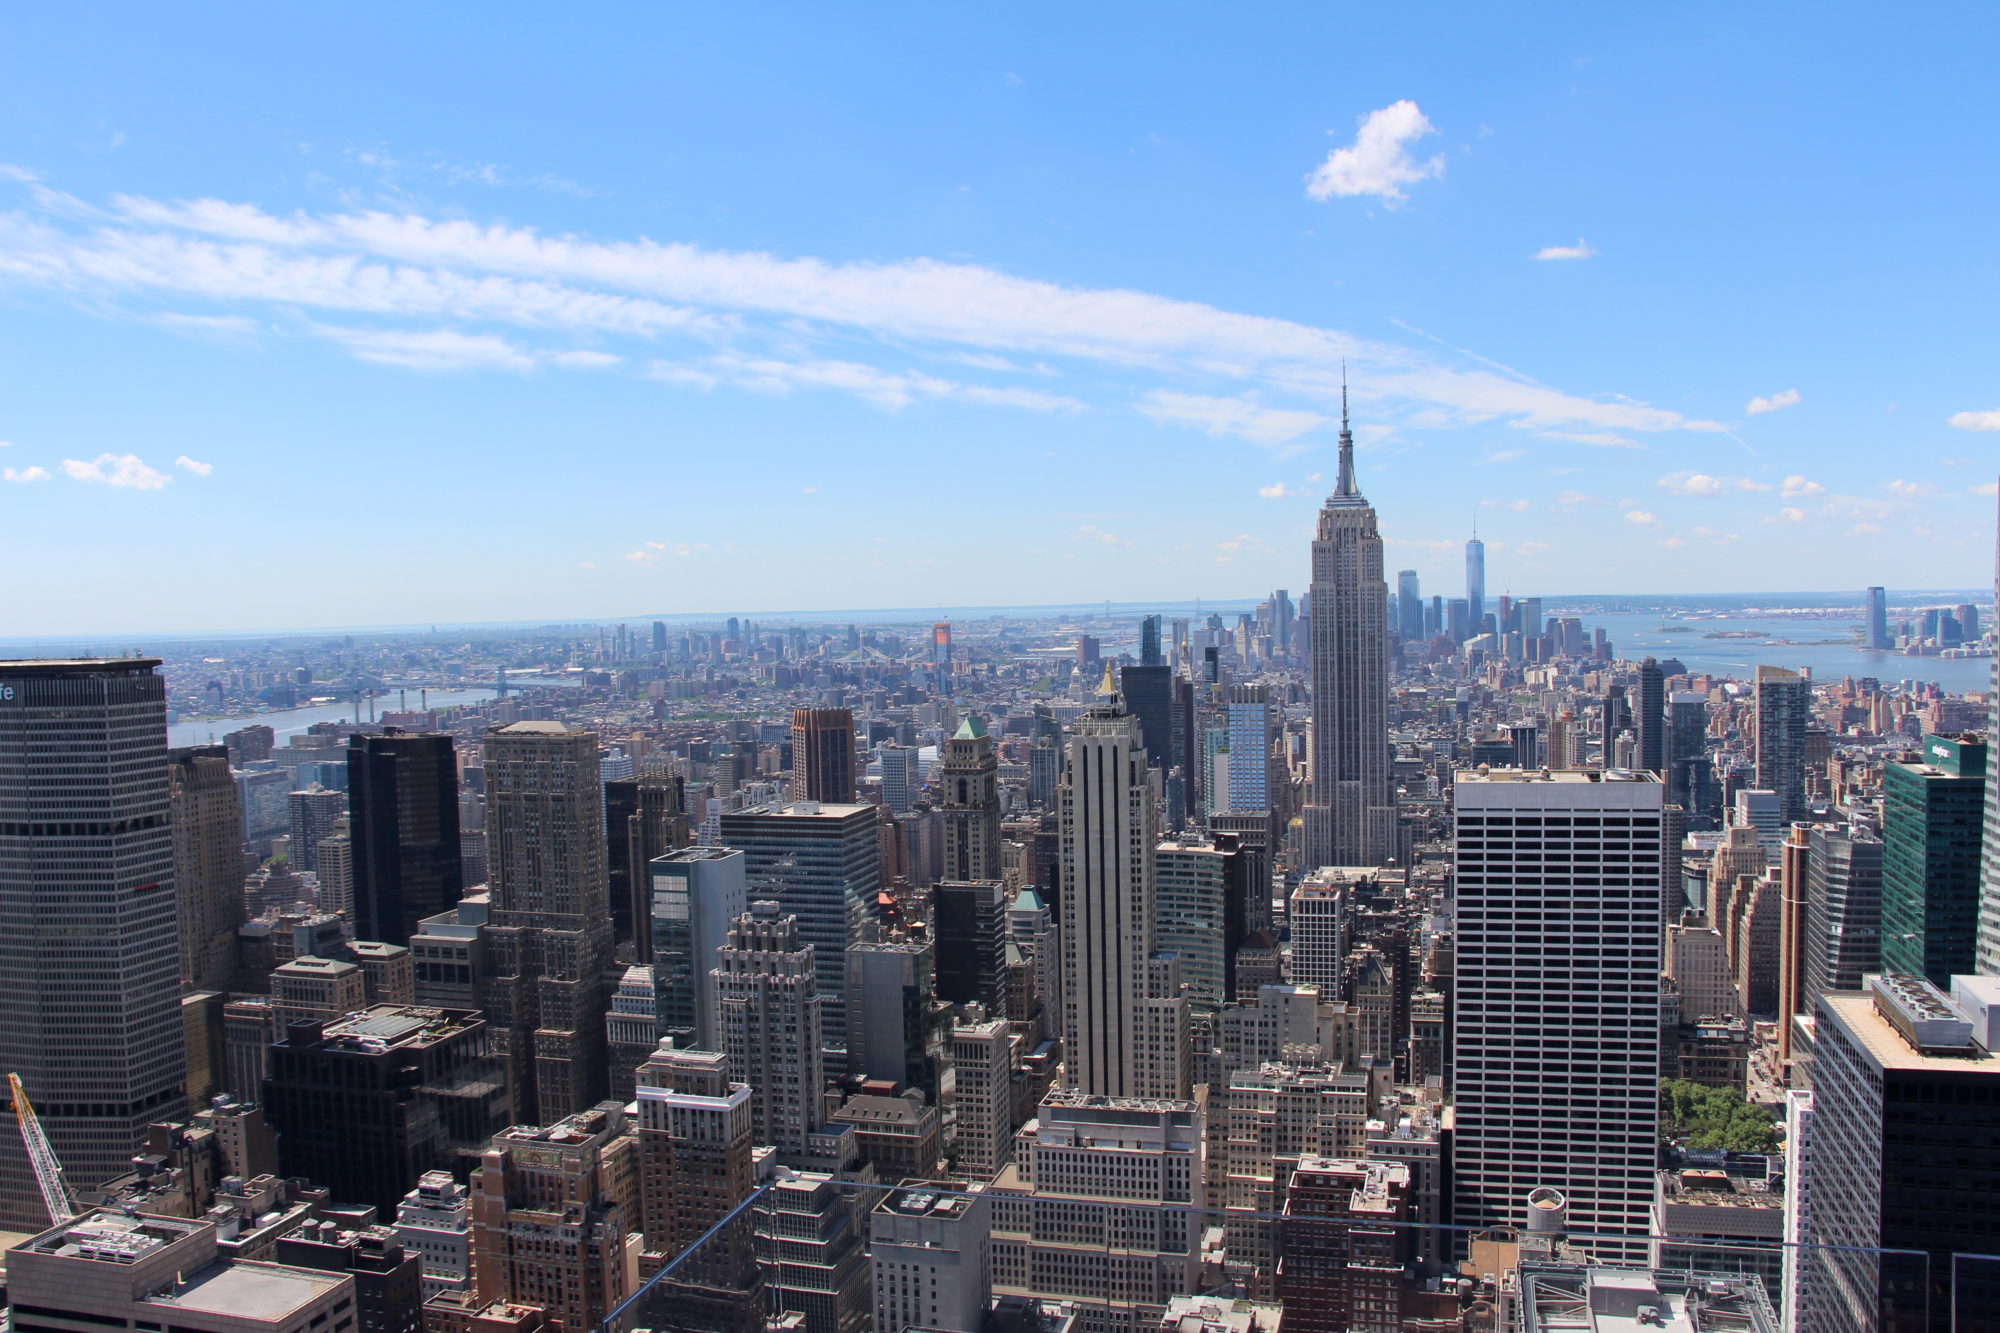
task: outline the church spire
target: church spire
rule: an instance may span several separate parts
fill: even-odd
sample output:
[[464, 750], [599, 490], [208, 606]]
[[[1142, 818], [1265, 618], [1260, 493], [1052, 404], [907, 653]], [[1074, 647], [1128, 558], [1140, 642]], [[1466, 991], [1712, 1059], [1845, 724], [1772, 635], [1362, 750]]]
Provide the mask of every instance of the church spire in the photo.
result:
[[1349, 424], [1347, 384], [1345, 366], [1343, 361], [1342, 374], [1342, 407], [1341, 428], [1339, 436], [1339, 468], [1335, 496], [1358, 496], [1359, 492], [1354, 475], [1353, 440]]

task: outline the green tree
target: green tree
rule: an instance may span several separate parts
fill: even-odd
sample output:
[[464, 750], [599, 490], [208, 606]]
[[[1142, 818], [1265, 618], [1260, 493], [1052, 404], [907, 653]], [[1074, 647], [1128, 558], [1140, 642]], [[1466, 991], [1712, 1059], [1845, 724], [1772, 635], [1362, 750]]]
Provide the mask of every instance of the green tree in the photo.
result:
[[1661, 1081], [1662, 1113], [1672, 1136], [1689, 1148], [1768, 1153], [1777, 1151], [1782, 1138], [1771, 1112], [1748, 1101], [1740, 1092], [1710, 1087], [1685, 1080], [1665, 1079]]

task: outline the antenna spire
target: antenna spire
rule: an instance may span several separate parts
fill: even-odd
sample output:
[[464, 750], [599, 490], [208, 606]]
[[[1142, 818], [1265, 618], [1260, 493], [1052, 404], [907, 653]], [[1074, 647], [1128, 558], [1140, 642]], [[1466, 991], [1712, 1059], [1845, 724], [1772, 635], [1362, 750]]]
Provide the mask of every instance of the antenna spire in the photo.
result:
[[1353, 441], [1349, 424], [1346, 367], [1343, 359], [1342, 368], [1342, 414], [1339, 441], [1339, 469], [1335, 494], [1341, 496], [1355, 496], [1359, 494], [1354, 474]]

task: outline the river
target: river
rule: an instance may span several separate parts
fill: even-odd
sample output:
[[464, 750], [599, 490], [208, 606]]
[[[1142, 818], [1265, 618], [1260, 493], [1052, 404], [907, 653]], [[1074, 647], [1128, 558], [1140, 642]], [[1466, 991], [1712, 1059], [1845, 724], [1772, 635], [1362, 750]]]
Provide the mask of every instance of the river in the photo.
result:
[[[332, 721], [352, 721], [356, 715], [352, 701], [225, 717], [193, 719], [168, 726], [168, 745], [174, 747], [220, 743], [224, 734], [245, 726], [262, 724], [273, 728], [277, 746], [286, 746], [289, 737], [304, 733], [317, 723]], [[489, 702], [497, 695], [492, 685], [466, 689], [390, 690], [376, 696], [374, 703], [377, 716], [386, 711], [415, 711], [421, 706], [436, 709]], [[574, 681], [543, 679], [514, 679], [509, 682], [510, 690], [573, 685]], [[368, 717], [368, 704], [365, 698], [362, 704], [362, 718]]]
[[[1680, 621], [1662, 618], [1658, 613], [1607, 613], [1582, 616], [1586, 628], [1602, 625], [1620, 659], [1636, 660], [1645, 656], [1678, 658], [1690, 671], [1750, 680], [1758, 664], [1810, 669], [1816, 681], [1836, 681], [1845, 676], [1871, 676], [1886, 683], [1907, 680], [1937, 683], [1952, 693], [1985, 692], [1991, 688], [1991, 658], [1915, 657], [1857, 647], [1854, 631], [1858, 622], [1780, 617], [1729, 617]], [[1749, 631], [1788, 643], [1772, 646], [1762, 639], [1710, 639], [1702, 636], [1712, 630]], [[1689, 633], [1660, 633], [1661, 624], [1688, 627]]]

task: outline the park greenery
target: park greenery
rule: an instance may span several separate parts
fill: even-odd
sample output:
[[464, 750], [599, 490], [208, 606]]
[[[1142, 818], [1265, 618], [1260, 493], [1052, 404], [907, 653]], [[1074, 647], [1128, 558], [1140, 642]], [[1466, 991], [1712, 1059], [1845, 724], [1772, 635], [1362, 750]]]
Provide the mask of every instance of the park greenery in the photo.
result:
[[1771, 1111], [1751, 1103], [1737, 1090], [1715, 1088], [1685, 1080], [1665, 1079], [1661, 1081], [1662, 1115], [1671, 1136], [1688, 1149], [1716, 1149], [1760, 1153], [1777, 1152], [1783, 1138]]

